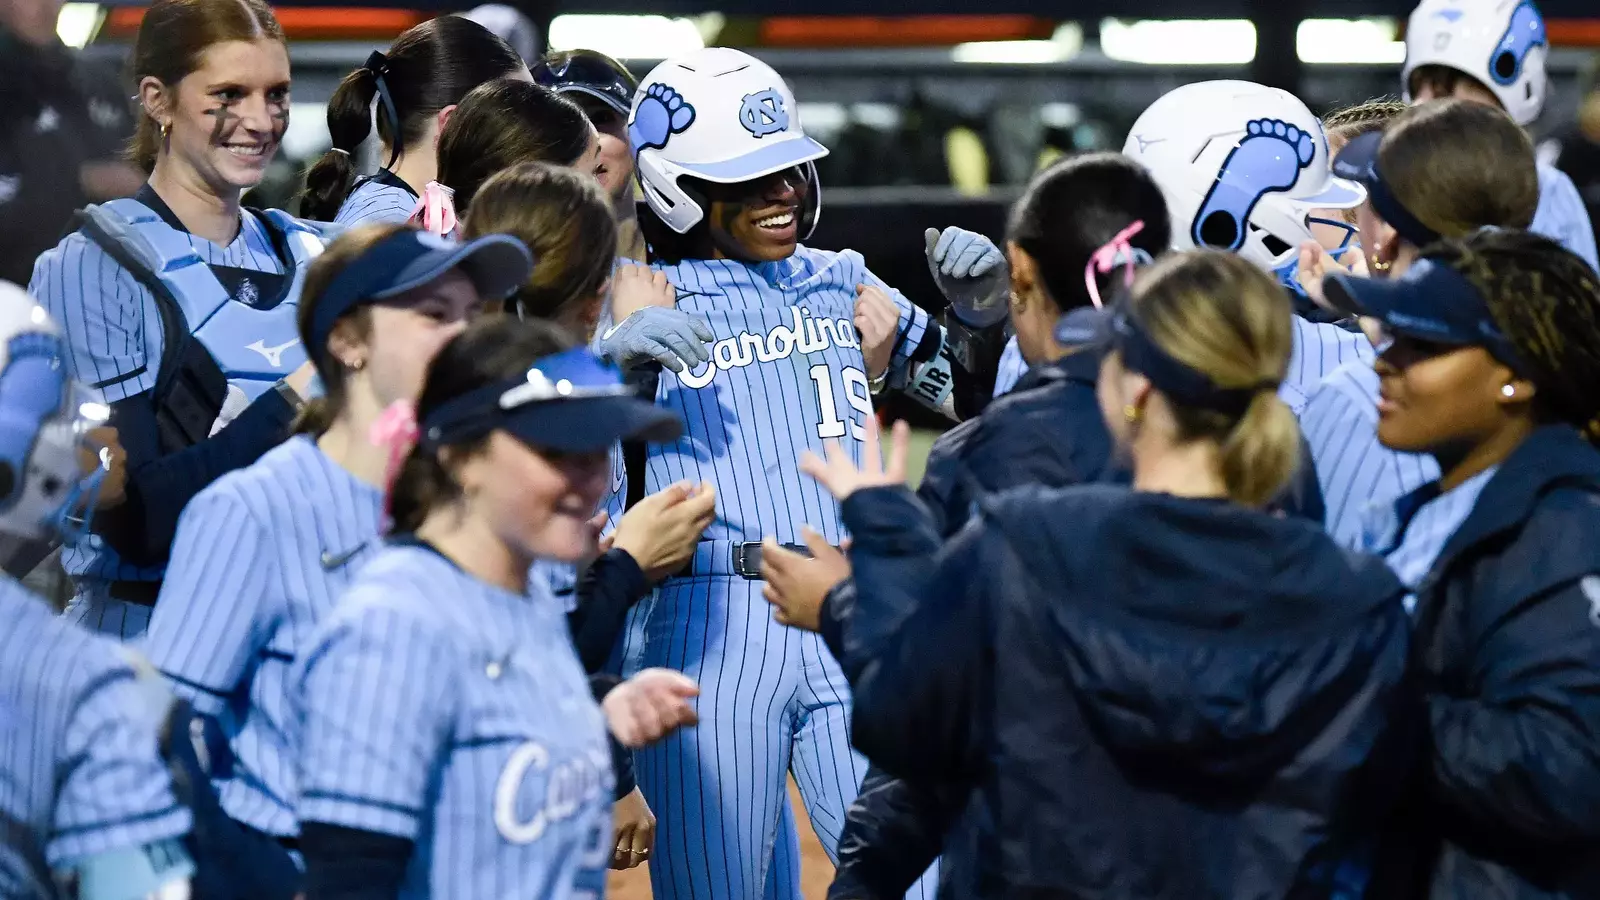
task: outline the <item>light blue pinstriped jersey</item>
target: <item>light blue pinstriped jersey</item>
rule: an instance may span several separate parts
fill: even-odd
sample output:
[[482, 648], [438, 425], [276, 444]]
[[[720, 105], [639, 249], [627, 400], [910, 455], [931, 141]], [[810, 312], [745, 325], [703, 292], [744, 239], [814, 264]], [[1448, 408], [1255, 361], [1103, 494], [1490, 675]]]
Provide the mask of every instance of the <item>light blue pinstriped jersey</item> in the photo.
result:
[[1291, 317], [1293, 332], [1292, 350], [1284, 381], [1278, 395], [1298, 417], [1304, 412], [1310, 395], [1324, 378], [1341, 366], [1355, 361], [1369, 366], [1376, 354], [1371, 344], [1364, 335], [1330, 323], [1315, 323], [1296, 315]]
[[1006, 344], [1000, 359], [993, 396], [998, 397], [1012, 390], [1029, 368], [1021, 353], [1017, 337], [1013, 336]]
[[[1463, 482], [1450, 491], [1430, 498], [1418, 508], [1402, 526], [1395, 502], [1368, 508], [1361, 550], [1382, 555], [1399, 580], [1414, 592], [1432, 568], [1443, 548], [1471, 512], [1483, 490], [1499, 467], [1492, 467]], [[1414, 597], [1407, 597], [1407, 610], [1414, 606]]]
[[191, 829], [191, 814], [175, 800], [167, 768], [158, 751], [158, 730], [169, 699], [156, 683], [138, 681], [123, 648], [59, 620], [42, 600], [11, 579], [0, 577], [0, 716], [0, 882], [0, 897], [54, 897], [54, 885], [39, 882], [49, 876], [26, 864], [29, 856], [43, 859], [48, 868], [66, 868], [71, 862], [111, 851], [128, 850], [181, 837]]
[[717, 336], [711, 361], [688, 373], [663, 372], [656, 400], [682, 417], [686, 434], [678, 442], [651, 446], [646, 467], [647, 494], [681, 480], [711, 482], [718, 490], [717, 516], [702, 540], [758, 541], [770, 535], [781, 542], [798, 542], [798, 526], [810, 523], [834, 543], [842, 538], [836, 503], [824, 489], [796, 470], [803, 449], [823, 452], [825, 440], [838, 438], [853, 458], [859, 458], [864, 425], [874, 409], [853, 319], [857, 284], [875, 284], [891, 297], [902, 313], [890, 372], [902, 373], [929, 323], [929, 315], [871, 274], [856, 251], [832, 252], [799, 247], [791, 258], [775, 263], [751, 264], [723, 259], [657, 266], [678, 289], [678, 308], [704, 318]]
[[[29, 291], [61, 326], [65, 341], [69, 369], [74, 378], [99, 387], [109, 404], [146, 392], [155, 385], [163, 351], [162, 321], [153, 295], [87, 237], [75, 232], [37, 259]], [[274, 250], [264, 224], [246, 212], [239, 234], [226, 248], [185, 233], [188, 243], [206, 263], [275, 274], [286, 271]], [[149, 581], [161, 578], [161, 567], [145, 568], [124, 564], [98, 536], [89, 535], [81, 545], [63, 550], [63, 566], [69, 575], [99, 579]]]
[[360, 481], [323, 453], [309, 436], [301, 435], [270, 451], [250, 467], [229, 473], [199, 493], [183, 511], [157, 606], [144, 639], [149, 658], [199, 712], [219, 719], [235, 755], [234, 777], [220, 785], [221, 803], [229, 815], [267, 833], [286, 837], [298, 833], [293, 813], [297, 754], [288, 742], [287, 678], [291, 664], [361, 564], [377, 550], [382, 497], [379, 489]]
[[316, 632], [294, 669], [296, 723], [302, 766], [298, 818], [413, 839], [416, 849], [400, 896], [494, 900], [596, 900], [603, 896], [611, 849], [612, 764], [601, 714], [572, 645], [559, 604], [535, 581], [528, 596], [512, 594], [472, 578], [429, 548], [404, 544], [379, 551]]
[[1539, 205], [1529, 230], [1557, 241], [1569, 250], [1586, 260], [1592, 268], [1600, 270], [1600, 261], [1597, 257], [1596, 240], [1586, 205], [1569, 176], [1554, 167], [1541, 162], [1538, 166], [1538, 177], [1540, 190]]
[[1440, 477], [1438, 465], [1430, 455], [1395, 452], [1381, 445], [1377, 437], [1379, 379], [1370, 362], [1355, 362], [1335, 370], [1314, 390], [1301, 417], [1301, 426], [1309, 444], [1326, 506], [1326, 529], [1339, 545], [1363, 550], [1366, 525], [1371, 507], [1390, 508], [1396, 499]]
[[357, 185], [346, 198], [334, 219], [335, 223], [348, 226], [367, 224], [403, 224], [409, 220], [417, 204], [417, 196], [402, 188], [375, 180], [364, 180]]

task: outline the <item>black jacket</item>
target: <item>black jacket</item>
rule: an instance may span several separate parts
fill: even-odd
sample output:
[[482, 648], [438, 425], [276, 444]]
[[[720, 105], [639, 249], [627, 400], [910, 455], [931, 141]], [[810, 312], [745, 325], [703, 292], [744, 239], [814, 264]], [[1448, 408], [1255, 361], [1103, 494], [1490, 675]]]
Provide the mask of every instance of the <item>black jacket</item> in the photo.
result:
[[[981, 415], [949, 430], [934, 443], [917, 494], [931, 516], [931, 525], [944, 537], [952, 536], [967, 520], [978, 500], [1018, 486], [1059, 487], [1102, 481], [1126, 482], [1129, 474], [1113, 462], [1112, 441], [1101, 414], [1095, 388], [1101, 360], [1100, 353], [1082, 349], [1054, 363], [1031, 368], [1013, 390], [988, 406]], [[886, 900], [902, 896], [938, 855], [948, 829], [960, 811], [962, 791], [935, 784], [909, 784], [872, 767], [865, 778], [858, 799], [848, 808], [840, 839], [838, 868], [828, 896], [834, 900]], [[1308, 463], [1279, 506], [1316, 522], [1323, 521], [1323, 506], [1315, 472]], [[822, 612], [823, 636], [837, 657], [841, 617], [848, 613], [853, 587], [848, 581], [831, 593]]]
[[919, 519], [914, 496], [899, 487], [858, 491], [842, 505], [852, 535], [856, 604], [842, 632], [843, 668], [854, 690], [853, 740], [873, 763], [911, 782], [968, 786], [960, 819], [945, 843], [941, 898], [1266, 898], [1327, 896], [1336, 873], [1368, 844], [1408, 765], [1409, 725], [1417, 719], [1406, 679], [1408, 621], [1399, 584], [1379, 560], [1344, 553], [1315, 524], [1214, 501], [1185, 499], [1107, 485], [1056, 490], [1022, 489], [979, 503], [980, 513], [947, 545], [932, 528], [906, 527]]
[[1386, 871], [1380, 896], [1412, 898], [1600, 898], [1600, 455], [1568, 427], [1539, 428], [1500, 467], [1417, 591], [1415, 659], [1425, 689], [1430, 740], [1410, 801], [1385, 849], [1409, 864], [1408, 878], [1394, 877], [1406, 867]]

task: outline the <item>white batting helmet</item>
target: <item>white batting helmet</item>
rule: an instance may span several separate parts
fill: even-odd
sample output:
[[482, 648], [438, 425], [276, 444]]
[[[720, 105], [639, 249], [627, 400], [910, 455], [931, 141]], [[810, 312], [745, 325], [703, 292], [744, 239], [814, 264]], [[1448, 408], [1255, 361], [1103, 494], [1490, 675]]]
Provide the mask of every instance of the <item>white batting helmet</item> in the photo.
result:
[[1277, 271], [1297, 261], [1300, 243], [1316, 239], [1308, 227], [1313, 209], [1347, 209], [1360, 205], [1367, 195], [1362, 185], [1332, 176], [1326, 138], [1319, 120], [1291, 93], [1249, 82], [1224, 80], [1191, 84], [1170, 91], [1145, 110], [1133, 127], [1122, 151], [1148, 168], [1166, 196], [1171, 218], [1174, 248], [1212, 247], [1234, 251], [1267, 269]]
[[110, 411], [92, 392], [79, 388], [67, 373], [60, 330], [21, 287], [0, 281], [0, 530], [26, 539], [42, 538], [55, 529], [76, 536], [67, 519], [98, 487], [102, 470], [85, 479], [78, 456], [88, 429], [104, 424]]
[[726, 48], [707, 48], [659, 64], [642, 80], [629, 117], [629, 137], [641, 186], [650, 209], [673, 231], [684, 234], [704, 218], [706, 201], [679, 180], [685, 175], [715, 183], [741, 183], [797, 166], [803, 170], [810, 186], [797, 233], [804, 239], [814, 227], [820, 212], [820, 190], [814, 163], [829, 151], [804, 133], [794, 95], [785, 81], [770, 67], [746, 53]]
[[1545, 99], [1547, 80], [1545, 65], [1549, 48], [1544, 19], [1531, 0], [1423, 0], [1410, 15], [1406, 35], [1406, 57], [1402, 74], [1405, 101], [1411, 102], [1410, 83], [1414, 70], [1427, 64], [1447, 67], [1473, 77], [1492, 92], [1515, 122], [1525, 126], [1537, 119]]

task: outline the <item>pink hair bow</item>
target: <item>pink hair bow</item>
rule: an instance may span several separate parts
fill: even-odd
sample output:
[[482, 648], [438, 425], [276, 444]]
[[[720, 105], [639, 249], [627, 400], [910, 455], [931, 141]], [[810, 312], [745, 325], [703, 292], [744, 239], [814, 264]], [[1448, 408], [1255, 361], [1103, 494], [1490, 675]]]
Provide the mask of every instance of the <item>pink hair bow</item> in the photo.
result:
[[454, 206], [452, 189], [435, 181], [429, 181], [424, 188], [410, 219], [410, 223], [441, 237], [452, 235], [457, 227], [457, 216]]
[[1120, 262], [1124, 267], [1124, 286], [1131, 286], [1134, 278], [1135, 262], [1142, 253], [1130, 244], [1130, 239], [1142, 231], [1145, 223], [1141, 220], [1136, 220], [1114, 236], [1092, 254], [1085, 269], [1085, 282], [1088, 295], [1097, 309], [1103, 307], [1095, 272], [1106, 275]]
[[389, 522], [393, 488], [403, 462], [419, 438], [419, 430], [414, 406], [409, 400], [396, 400], [384, 410], [370, 428], [367, 440], [375, 446], [388, 448], [388, 454], [383, 485], [384, 493], [383, 515], [385, 523]]

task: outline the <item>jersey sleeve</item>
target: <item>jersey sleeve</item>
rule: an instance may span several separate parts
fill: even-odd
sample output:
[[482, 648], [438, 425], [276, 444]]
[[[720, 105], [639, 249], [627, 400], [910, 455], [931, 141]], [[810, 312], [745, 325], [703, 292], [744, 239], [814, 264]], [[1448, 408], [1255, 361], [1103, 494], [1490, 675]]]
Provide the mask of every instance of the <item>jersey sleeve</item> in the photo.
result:
[[135, 849], [184, 836], [192, 826], [190, 812], [178, 803], [159, 746], [159, 732], [171, 700], [155, 679], [137, 679], [131, 667], [118, 661], [77, 673], [83, 687], [66, 701], [76, 704], [67, 728], [58, 771], [62, 774], [46, 856], [52, 868], [64, 868], [84, 858], [115, 851]]
[[912, 353], [917, 349], [931, 323], [931, 318], [927, 312], [914, 304], [899, 291], [881, 280], [862, 265], [861, 270], [862, 283], [877, 287], [890, 297], [900, 312], [897, 336], [890, 364], [891, 374], [904, 375], [908, 367]]
[[145, 640], [148, 657], [170, 681], [175, 692], [204, 715], [219, 716], [228, 698], [236, 693], [257, 654], [269, 638], [272, 617], [266, 608], [269, 579], [281, 565], [269, 558], [266, 533], [242, 499], [223, 482], [201, 493], [185, 508], [180, 518], [170, 560]]
[[73, 234], [37, 260], [28, 291], [62, 328], [69, 367], [74, 378], [102, 392], [108, 404], [148, 391], [155, 384], [159, 360], [149, 360], [145, 328], [145, 290], [111, 258], [81, 235]]
[[1593, 269], [1600, 270], [1600, 261], [1597, 257], [1596, 240], [1586, 204], [1569, 176], [1552, 166], [1541, 164], [1538, 168], [1540, 193], [1538, 206], [1530, 230], [1561, 243], [1565, 248], [1584, 259]]
[[300, 697], [302, 781], [297, 810], [298, 820], [346, 827], [416, 840], [424, 820], [427, 795], [453, 730], [453, 699], [449, 663], [455, 651], [438, 633], [438, 627], [420, 617], [379, 605], [385, 588], [369, 585], [356, 588], [340, 600], [340, 609], [316, 632], [295, 679]]
[[1371, 503], [1387, 504], [1436, 477], [1416, 458], [1389, 450], [1380, 444], [1372, 416], [1362, 409], [1359, 400], [1337, 383], [1337, 372], [1313, 391], [1301, 416], [1301, 427], [1308, 443], [1324, 502], [1326, 531], [1342, 546], [1363, 551]]

